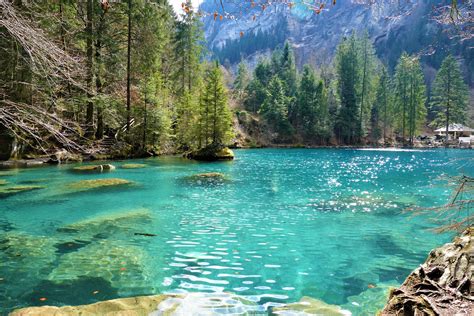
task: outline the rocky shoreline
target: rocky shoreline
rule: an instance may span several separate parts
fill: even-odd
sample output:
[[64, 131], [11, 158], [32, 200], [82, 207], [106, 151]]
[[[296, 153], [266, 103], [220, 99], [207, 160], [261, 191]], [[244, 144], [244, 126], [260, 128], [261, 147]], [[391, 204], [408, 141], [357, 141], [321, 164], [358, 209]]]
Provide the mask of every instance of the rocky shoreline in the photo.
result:
[[[146, 156], [142, 155], [121, 156], [111, 155], [84, 155], [71, 153], [64, 150], [48, 155], [27, 156], [27, 157], [20, 159], [12, 159], [1, 161], [0, 159], [0, 168], [36, 167], [36, 166], [66, 163], [73, 163], [87, 161], [95, 161], [118, 160], [141, 158], [156, 156], [161, 156], [151, 154]], [[396, 151], [401, 150], [412, 150], [437, 149], [432, 147], [384, 147], [362, 146], [309, 146], [287, 145], [276, 145], [274, 146], [250, 147], [229, 147], [233, 149], [263, 149], [267, 148], [284, 149], [350, 149], [373, 150], [392, 150]], [[186, 153], [182, 155], [187, 158], [204, 161], [231, 160], [234, 158], [232, 151], [227, 148], [222, 153], [209, 157], [208, 153], [195, 155], [195, 153]], [[179, 155], [179, 153], [167, 153], [161, 155]], [[467, 150], [470, 148], [462, 148]]]
[[410, 274], [400, 288], [391, 291], [388, 302], [381, 314], [382, 316], [403, 315], [444, 315], [448, 316], [455, 315], [473, 315], [474, 311], [474, 240], [474, 227], [471, 227], [460, 236], [455, 238], [452, 243], [448, 243], [431, 251], [425, 263]]

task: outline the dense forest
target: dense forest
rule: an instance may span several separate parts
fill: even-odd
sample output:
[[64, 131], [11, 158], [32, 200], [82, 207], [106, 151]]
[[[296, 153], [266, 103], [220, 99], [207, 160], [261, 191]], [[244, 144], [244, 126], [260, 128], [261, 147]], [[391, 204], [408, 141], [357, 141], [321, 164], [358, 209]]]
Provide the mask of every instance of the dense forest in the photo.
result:
[[212, 143], [229, 143], [232, 136], [231, 114], [227, 102], [227, 89], [224, 85], [221, 67], [206, 57], [201, 23], [188, 2], [189, 9], [181, 16], [177, 16], [167, 1], [132, 1], [124, 2], [92, 1], [37, 1], [26, 5], [19, 1], [11, 2], [1, 0], [4, 15], [2, 19], [0, 45], [3, 52], [0, 59], [1, 126], [22, 143], [23, 151], [45, 150], [49, 147], [66, 147], [73, 150], [93, 148], [98, 152], [109, 147], [119, 150], [124, 155], [190, 150]]
[[211, 145], [257, 145], [288, 144], [331, 145], [395, 144], [413, 145], [415, 137], [422, 134], [426, 127], [446, 126], [452, 123], [466, 123], [469, 94], [458, 63], [452, 56], [445, 57], [432, 86], [427, 88], [418, 56], [402, 53], [393, 72], [377, 58], [372, 42], [366, 33], [355, 33], [341, 39], [332, 63], [318, 68], [309, 64], [297, 70], [293, 49], [289, 42], [279, 49], [276, 42], [263, 42], [259, 33], [243, 42], [229, 41], [220, 53], [238, 51], [233, 58], [240, 58], [243, 47], [254, 45], [275, 49], [270, 59], [261, 59], [252, 71], [242, 60], [234, 79], [228, 81], [229, 71], [212, 59], [213, 53], [206, 51], [201, 14], [193, 9], [191, 1], [183, 3], [183, 14], [176, 15], [167, 0], [131, 0], [120, 2], [98, 1], [36, 1], [29, 3], [1, 0], [2, 16], [0, 27], [0, 95], [0, 127], [3, 140], [12, 138], [17, 154], [46, 152], [64, 148], [77, 152], [87, 152], [97, 159], [106, 153], [113, 156], [133, 156], [195, 150]]
[[469, 98], [468, 87], [464, 82], [459, 65], [451, 55], [445, 58], [437, 75], [429, 95], [418, 57], [403, 52], [392, 75], [375, 55], [373, 46], [367, 34], [353, 34], [349, 37], [342, 39], [337, 49], [333, 64], [316, 71], [312, 65], [305, 65], [301, 74], [297, 70], [293, 53], [288, 42], [283, 49], [274, 51], [270, 60], [261, 60], [256, 67], [251, 81], [245, 63], [239, 65], [235, 88], [247, 111], [260, 114], [264, 117], [270, 129], [274, 132], [273, 141], [283, 143], [336, 144], [342, 145], [367, 144], [392, 144], [396, 141], [404, 145], [413, 145], [415, 137], [424, 133], [425, 128], [444, 126], [454, 123], [465, 124], [468, 117], [466, 112]]

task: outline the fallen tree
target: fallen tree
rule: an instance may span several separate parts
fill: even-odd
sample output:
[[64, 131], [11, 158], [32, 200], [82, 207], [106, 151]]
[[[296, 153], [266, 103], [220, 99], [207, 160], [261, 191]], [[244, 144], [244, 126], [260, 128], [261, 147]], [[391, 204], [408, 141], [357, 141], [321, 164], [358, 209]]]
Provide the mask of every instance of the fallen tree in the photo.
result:
[[[80, 58], [72, 56], [62, 49], [29, 19], [20, 14], [13, 4], [6, 0], [0, 0], [0, 40], [5, 44], [1, 47], [4, 51], [7, 65], [12, 57], [16, 58], [23, 69], [27, 69], [29, 81], [9, 78], [6, 70], [2, 70], [3, 76], [0, 77], [0, 124], [10, 131], [17, 139], [33, 148], [46, 151], [44, 140], [52, 137], [56, 143], [65, 148], [76, 151], [82, 151], [83, 149], [76, 140], [81, 138], [78, 126], [60, 116], [52, 109], [51, 105], [47, 106], [45, 102], [54, 103], [56, 99], [55, 94], [59, 85], [67, 85], [77, 90], [86, 90], [81, 83], [83, 72]], [[27, 87], [31, 98], [18, 98], [15, 94], [15, 86], [21, 86], [23, 90]], [[12, 73], [18, 70], [13, 69]]]

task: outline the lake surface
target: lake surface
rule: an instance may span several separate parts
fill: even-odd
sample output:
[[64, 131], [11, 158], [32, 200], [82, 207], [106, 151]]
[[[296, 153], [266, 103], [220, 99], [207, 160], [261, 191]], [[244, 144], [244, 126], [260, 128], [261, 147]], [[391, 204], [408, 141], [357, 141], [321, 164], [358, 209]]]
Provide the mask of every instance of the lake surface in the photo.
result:
[[[231, 162], [199, 163], [171, 157], [110, 162], [118, 168], [110, 173], [82, 174], [71, 172], [71, 165], [0, 171], [0, 180], [8, 181], [0, 188], [15, 185], [37, 185], [45, 188], [0, 197], [0, 307], [5, 314], [15, 308], [34, 305], [79, 305], [119, 297], [164, 293], [204, 292], [206, 299], [220, 293], [232, 293], [241, 297], [234, 311], [254, 310], [264, 313], [274, 305], [298, 301], [305, 295], [339, 306], [357, 315], [369, 315], [384, 306], [389, 286], [399, 286], [412, 270], [422, 263], [431, 249], [451, 239], [450, 234], [438, 235], [428, 230], [436, 225], [428, 216], [415, 217], [403, 211], [408, 208], [437, 206], [448, 202], [452, 188], [447, 186], [445, 177], [463, 174], [474, 175], [474, 150], [395, 151], [311, 149], [262, 149], [258, 150], [235, 150], [236, 160]], [[119, 177], [134, 184], [98, 189], [77, 191], [76, 181]], [[219, 172], [225, 176], [216, 178], [192, 177], [198, 173]], [[146, 163], [145, 169], [122, 169], [121, 164]]]

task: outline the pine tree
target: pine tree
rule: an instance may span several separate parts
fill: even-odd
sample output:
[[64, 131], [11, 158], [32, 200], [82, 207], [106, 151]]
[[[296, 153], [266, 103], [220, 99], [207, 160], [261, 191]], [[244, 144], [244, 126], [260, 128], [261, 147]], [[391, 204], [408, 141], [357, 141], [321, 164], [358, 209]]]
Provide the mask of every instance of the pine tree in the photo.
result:
[[321, 137], [327, 134], [327, 122], [328, 116], [326, 96], [323, 80], [317, 81], [314, 69], [310, 65], [305, 65], [303, 71], [301, 82], [298, 92], [297, 103], [297, 115], [298, 127], [306, 138], [311, 140], [315, 137]]
[[424, 124], [426, 119], [425, 94], [426, 89], [423, 75], [418, 58], [403, 53], [396, 68], [395, 78], [396, 98], [395, 109], [398, 114], [395, 117], [399, 130], [402, 134], [403, 141], [405, 142], [407, 136], [411, 145], [416, 134]]
[[278, 76], [274, 76], [269, 84], [264, 102], [258, 112], [263, 115], [267, 122], [271, 123], [280, 135], [280, 139], [285, 137], [292, 134], [292, 128], [288, 120], [288, 107], [292, 101], [291, 98], [286, 95], [284, 86], [281, 80]]
[[431, 102], [431, 107], [437, 114], [437, 115], [432, 125], [438, 126], [442, 125], [446, 127], [446, 137], [445, 142], [448, 143], [448, 133], [449, 125], [453, 123], [465, 123], [466, 117], [466, 109], [469, 98], [469, 92], [466, 84], [464, 83], [458, 62], [449, 54], [444, 60], [436, 76], [433, 87]]
[[177, 55], [176, 53], [178, 67], [176, 71], [175, 76], [179, 84], [178, 93], [183, 94], [186, 90], [191, 91], [197, 84], [197, 80], [201, 75], [200, 61], [202, 57], [204, 36], [201, 23], [198, 16], [194, 11], [191, 0], [187, 0], [184, 7], [188, 8], [182, 16], [182, 20], [178, 22], [176, 34], [176, 45]]
[[93, 44], [93, 17], [94, 9], [93, 5], [94, 1], [92, 0], [87, 0], [86, 7], [86, 26], [85, 30], [86, 36], [86, 43], [87, 65], [87, 72], [86, 81], [88, 92], [87, 96], [88, 98], [86, 114], [86, 136], [91, 138], [94, 134], [94, 123], [93, 121], [94, 115], [93, 91], [94, 89], [93, 85], [94, 77], [94, 70], [93, 55], [94, 51]]
[[223, 82], [223, 76], [219, 64], [216, 62], [207, 72], [205, 80], [205, 87], [201, 105], [201, 119], [204, 123], [203, 125], [204, 135], [204, 143], [206, 146], [210, 144], [217, 145], [224, 145], [228, 143], [232, 136], [232, 119], [230, 110], [227, 103], [227, 92]]
[[376, 83], [376, 61], [374, 49], [367, 32], [367, 30], [362, 37], [358, 39], [360, 52], [361, 72], [359, 91], [359, 103], [360, 131], [360, 137], [364, 137], [367, 132], [367, 122], [375, 96], [374, 92]]
[[337, 116], [335, 126], [335, 132], [341, 142], [348, 144], [354, 144], [359, 137], [360, 133], [360, 121], [358, 101], [358, 85], [360, 81], [360, 56], [359, 56], [357, 39], [354, 33], [349, 38], [343, 40], [338, 46], [336, 54], [336, 70], [339, 96], [341, 104], [341, 107]]
[[272, 67], [268, 60], [260, 60], [257, 65], [255, 69], [253, 78], [248, 85], [245, 91], [246, 99], [245, 97], [244, 104], [245, 108], [250, 111], [256, 113], [258, 112], [265, 99], [266, 95], [266, 88], [271, 80], [272, 74]]
[[292, 124], [296, 124], [296, 105], [294, 101], [296, 100], [297, 86], [297, 71], [296, 67], [294, 54], [293, 50], [288, 42], [286, 42], [281, 53], [279, 61], [279, 67], [276, 73], [282, 81], [285, 91], [286, 96], [290, 98], [290, 103], [288, 106], [288, 119]]
[[241, 99], [248, 85], [250, 80], [250, 76], [246, 63], [243, 61], [241, 61], [238, 66], [238, 69], [236, 78], [234, 82], [234, 89], [236, 93], [238, 98]]
[[[372, 139], [375, 143], [382, 135], [384, 143], [386, 143], [388, 134], [388, 129], [390, 128], [393, 121], [392, 117], [393, 113], [392, 104], [391, 83], [389, 75], [385, 67], [382, 67], [376, 93], [376, 99], [374, 105], [375, 110], [372, 113], [372, 117], [371, 121], [372, 125]], [[375, 114], [378, 117], [375, 120]]]

